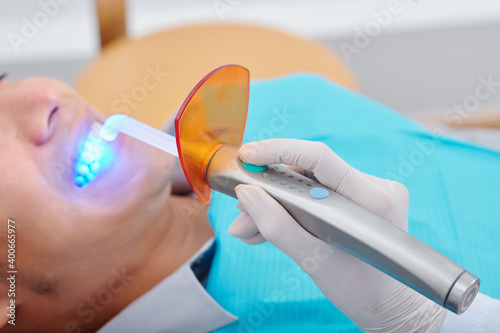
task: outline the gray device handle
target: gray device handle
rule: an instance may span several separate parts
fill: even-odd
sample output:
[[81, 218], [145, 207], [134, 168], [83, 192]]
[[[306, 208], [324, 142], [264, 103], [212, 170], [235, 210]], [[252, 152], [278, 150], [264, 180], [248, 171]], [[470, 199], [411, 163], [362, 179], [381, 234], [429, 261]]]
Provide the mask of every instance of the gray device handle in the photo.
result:
[[[269, 165], [265, 171], [251, 172], [246, 169], [237, 155], [238, 148], [226, 145], [221, 147], [212, 155], [205, 172], [205, 178], [209, 188], [236, 198], [235, 187], [240, 184], [251, 184], [258, 185], [279, 202], [302, 227], [317, 237], [341, 248], [406, 285], [440, 305], [458, 314], [466, 310], [475, 298], [479, 288], [479, 279], [451, 260], [411, 235], [350, 200], [330, 189], [281, 165]], [[311, 195], [319, 191], [324, 195], [326, 189], [327, 196], [319, 200]], [[311, 192], [314, 187], [322, 189]]]

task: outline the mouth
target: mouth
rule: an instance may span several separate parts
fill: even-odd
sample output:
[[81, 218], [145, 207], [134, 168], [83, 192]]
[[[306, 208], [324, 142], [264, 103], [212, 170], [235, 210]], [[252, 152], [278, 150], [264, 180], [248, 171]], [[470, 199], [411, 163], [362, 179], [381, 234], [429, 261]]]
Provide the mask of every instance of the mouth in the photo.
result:
[[102, 126], [102, 124], [96, 121], [94, 121], [91, 126], [90, 131], [80, 146], [77, 159], [74, 170], [74, 184], [78, 187], [85, 187], [90, 183], [104, 170], [111, 164], [113, 157], [113, 151], [107, 142], [103, 140], [100, 134]]

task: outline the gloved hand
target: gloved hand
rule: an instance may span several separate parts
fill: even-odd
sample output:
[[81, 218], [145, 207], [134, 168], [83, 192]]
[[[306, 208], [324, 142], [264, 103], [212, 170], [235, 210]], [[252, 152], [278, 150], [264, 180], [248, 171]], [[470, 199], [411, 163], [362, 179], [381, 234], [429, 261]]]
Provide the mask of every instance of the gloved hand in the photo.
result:
[[[235, 220], [227, 231], [247, 244], [257, 244], [268, 241], [284, 252], [300, 266], [312, 279], [326, 297], [364, 332], [438, 332], [446, 314], [446, 310], [406, 286], [341, 249], [325, 242], [310, 234], [297, 223], [280, 204], [259, 187], [254, 185], [240, 185], [235, 189], [239, 200], [238, 207], [242, 213]], [[239, 151], [240, 158], [245, 162], [258, 165], [284, 163], [296, 171], [316, 180], [340, 194], [350, 199], [406, 231], [408, 223], [408, 192], [402, 184], [368, 175], [351, 167], [323, 143], [298, 140], [274, 139], [245, 144]]]

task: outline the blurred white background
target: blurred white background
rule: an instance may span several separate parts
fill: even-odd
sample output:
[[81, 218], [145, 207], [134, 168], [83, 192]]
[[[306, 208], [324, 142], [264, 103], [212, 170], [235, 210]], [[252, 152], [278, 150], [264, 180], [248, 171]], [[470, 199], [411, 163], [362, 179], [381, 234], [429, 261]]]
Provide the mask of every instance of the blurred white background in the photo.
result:
[[[340, 54], [349, 64], [360, 84], [363, 93], [409, 115], [441, 112], [473, 94], [479, 78], [491, 76], [495, 82], [500, 82], [500, 2], [496, 0], [469, 1], [465, 0], [283, 0], [127, 0], [127, 32], [129, 36], [139, 37], [157, 30], [203, 22], [248, 23], [267, 26], [321, 42]], [[52, 76], [71, 84], [79, 70], [100, 52], [98, 31], [94, 0], [22, 0], [0, 2], [0, 72], [7, 72], [12, 80], [35, 75]], [[500, 87], [487, 100], [481, 101], [481, 109], [500, 108]], [[386, 18], [382, 13], [390, 9], [395, 1], [399, 2], [397, 13]]]

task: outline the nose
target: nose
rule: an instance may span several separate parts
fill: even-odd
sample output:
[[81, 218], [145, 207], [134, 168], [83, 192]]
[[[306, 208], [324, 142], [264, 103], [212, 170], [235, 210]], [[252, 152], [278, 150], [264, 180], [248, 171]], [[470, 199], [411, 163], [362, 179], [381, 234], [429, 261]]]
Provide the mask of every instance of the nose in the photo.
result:
[[12, 83], [8, 82], [1, 87], [0, 92], [0, 108], [2, 115], [2, 119], [5, 116], [8, 122], [12, 123], [15, 131], [25, 140], [35, 145], [41, 145], [48, 141], [55, 127], [53, 123], [56, 117], [59, 108], [60, 100], [60, 94], [55, 83], [51, 79], [34, 78]]

